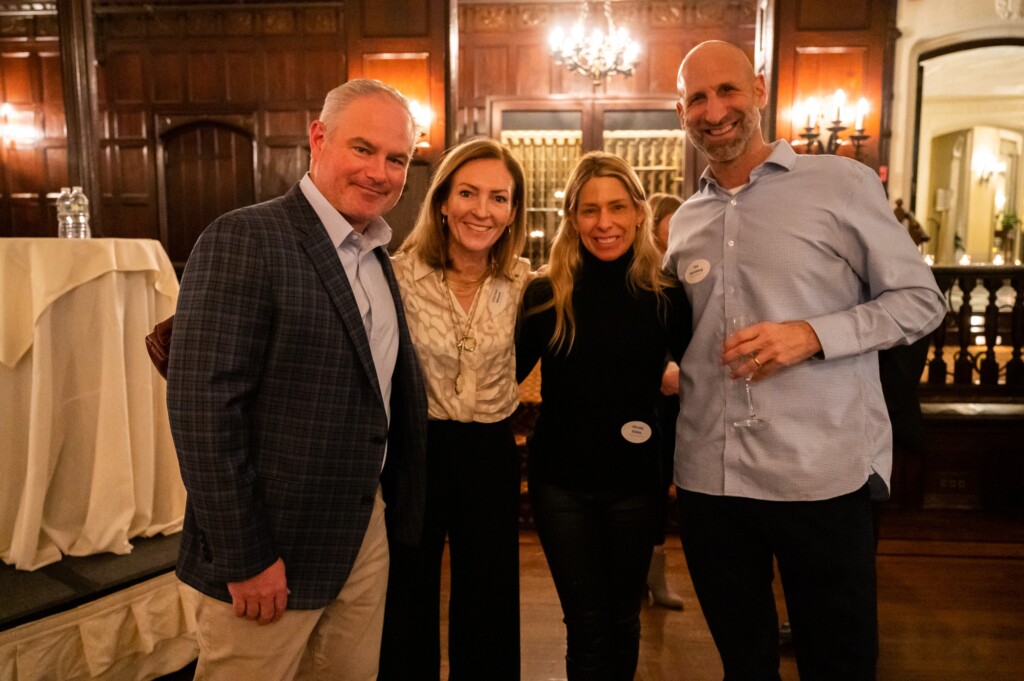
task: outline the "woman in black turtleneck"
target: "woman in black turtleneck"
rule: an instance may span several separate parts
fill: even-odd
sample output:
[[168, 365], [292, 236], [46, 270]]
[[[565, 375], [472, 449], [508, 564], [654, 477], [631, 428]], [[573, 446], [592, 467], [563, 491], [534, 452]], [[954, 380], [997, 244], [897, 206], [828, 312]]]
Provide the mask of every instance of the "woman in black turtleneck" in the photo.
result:
[[517, 339], [517, 378], [521, 381], [542, 358], [541, 404], [539, 417], [529, 444], [529, 489], [534, 518], [565, 616], [568, 642], [566, 658], [568, 681], [629, 681], [637, 667], [640, 635], [639, 617], [654, 535], [653, 513], [665, 483], [661, 480], [657, 404], [666, 351], [678, 358], [690, 337], [690, 308], [683, 292], [662, 274], [644, 191], [634, 171], [619, 157], [598, 151], [584, 155], [568, 180], [564, 202], [564, 216], [552, 248], [548, 275], [529, 283], [524, 296]]

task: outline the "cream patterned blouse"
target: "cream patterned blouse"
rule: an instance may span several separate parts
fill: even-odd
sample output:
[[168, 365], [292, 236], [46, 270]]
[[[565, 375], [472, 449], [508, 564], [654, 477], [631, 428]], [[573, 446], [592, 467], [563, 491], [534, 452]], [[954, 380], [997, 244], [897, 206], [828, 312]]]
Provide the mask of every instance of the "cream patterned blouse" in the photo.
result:
[[[512, 415], [519, 402], [515, 373], [514, 337], [516, 317], [522, 293], [529, 278], [529, 261], [522, 258], [515, 265], [512, 277], [489, 277], [482, 286], [479, 297], [460, 360], [457, 341], [466, 329], [469, 315], [449, 293], [443, 282], [441, 273], [410, 253], [400, 253], [393, 258], [393, 266], [401, 291], [407, 321], [426, 381], [428, 397], [428, 415], [429, 419], [489, 423], [497, 422]], [[461, 391], [456, 393], [456, 379], [461, 373]]]

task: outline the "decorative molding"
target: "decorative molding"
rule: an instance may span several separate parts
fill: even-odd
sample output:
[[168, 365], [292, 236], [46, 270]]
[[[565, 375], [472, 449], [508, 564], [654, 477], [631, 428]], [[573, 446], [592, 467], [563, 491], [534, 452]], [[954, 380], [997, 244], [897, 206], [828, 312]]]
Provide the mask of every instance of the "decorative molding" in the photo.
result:
[[672, 3], [652, 3], [650, 10], [649, 19], [651, 27], [660, 28], [678, 28], [683, 26], [684, 20], [682, 5], [677, 2]]
[[[643, 2], [636, 0], [620, 0], [613, 3], [615, 21], [640, 33], [647, 28], [670, 29], [683, 29], [739, 25], [754, 25], [756, 18], [757, 0], [686, 0], [682, 2]], [[461, 31], [467, 33], [492, 33], [517, 29], [546, 31], [548, 26], [563, 19], [573, 19], [578, 13], [578, 3], [562, 2], [491, 2], [487, 0], [478, 0], [469, 3], [459, 2], [458, 8]]]
[[196, 6], [185, 8], [179, 4], [152, 7], [149, 12], [144, 6], [121, 7], [115, 12], [107, 5], [104, 11], [96, 11], [97, 32], [108, 38], [180, 38], [224, 36], [241, 37], [251, 36], [330, 35], [339, 32], [343, 24], [341, 3], [297, 3], [285, 6], [278, 2], [268, 5], [253, 4]]

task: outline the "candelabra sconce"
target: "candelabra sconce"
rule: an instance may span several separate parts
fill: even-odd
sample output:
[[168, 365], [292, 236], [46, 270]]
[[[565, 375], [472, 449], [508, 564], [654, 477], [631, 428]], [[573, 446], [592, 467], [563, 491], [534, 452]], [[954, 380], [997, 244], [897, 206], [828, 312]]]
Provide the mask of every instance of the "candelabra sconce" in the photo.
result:
[[[840, 134], [847, 130], [848, 126], [844, 124], [844, 120], [851, 120], [845, 104], [845, 93], [840, 89], [835, 92], [832, 99], [833, 118], [826, 127], [821, 115], [819, 100], [813, 97], [794, 106], [792, 120], [805, 122], [799, 135], [804, 141], [804, 153], [813, 154], [838, 154], [840, 147], [845, 143]], [[857, 102], [856, 109], [854, 132], [848, 135], [849, 142], [853, 147], [853, 155], [856, 160], [861, 161], [864, 143], [872, 136], [865, 133], [864, 119], [870, 105], [864, 97]], [[821, 137], [827, 129], [829, 135], [823, 144]]]

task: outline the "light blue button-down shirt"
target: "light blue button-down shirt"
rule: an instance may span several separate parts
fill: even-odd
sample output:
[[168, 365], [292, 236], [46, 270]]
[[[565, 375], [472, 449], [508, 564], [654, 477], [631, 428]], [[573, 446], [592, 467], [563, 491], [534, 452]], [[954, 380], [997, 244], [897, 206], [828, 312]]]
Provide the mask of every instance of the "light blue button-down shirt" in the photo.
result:
[[346, 274], [362, 319], [371, 351], [387, 417], [390, 423], [392, 379], [398, 352], [399, 334], [397, 315], [393, 296], [380, 263], [373, 251], [377, 246], [386, 246], [391, 240], [392, 230], [382, 218], [371, 220], [362, 234], [356, 232], [348, 222], [324, 197], [307, 174], [300, 182], [300, 188], [320, 219], [337, 251]]
[[[681, 410], [676, 432], [675, 483], [681, 488], [702, 493], [772, 500], [815, 500], [831, 498], [859, 489], [874, 471], [888, 484], [891, 467], [891, 430], [878, 376], [877, 350], [912, 342], [928, 333], [944, 318], [945, 300], [905, 229], [895, 220], [877, 176], [869, 168], [847, 157], [797, 155], [785, 141], [778, 141], [767, 160], [751, 172], [749, 183], [734, 194], [720, 188], [709, 171], [700, 179], [700, 189], [673, 216], [665, 264], [682, 281], [694, 309], [694, 337], [680, 365]], [[727, 316], [752, 312], [760, 322], [808, 321], [820, 340], [823, 356], [787, 368], [752, 387], [756, 409], [770, 424], [753, 430], [731, 425], [747, 413], [742, 380], [731, 380], [720, 361]]]

